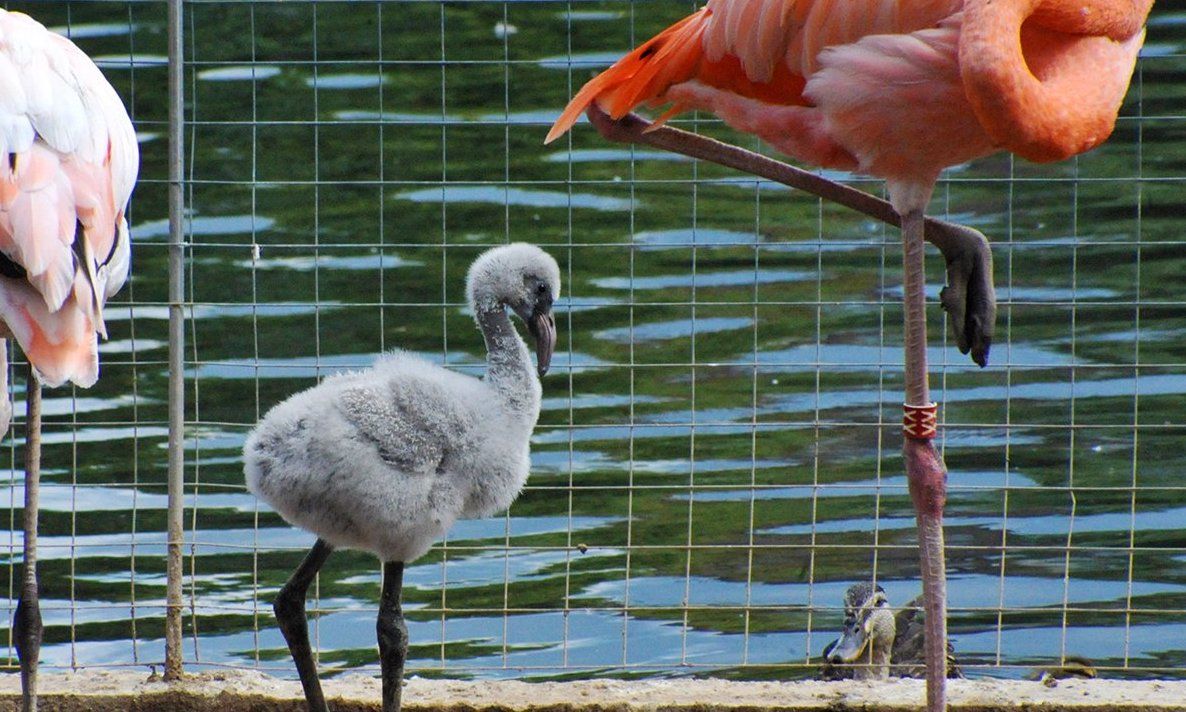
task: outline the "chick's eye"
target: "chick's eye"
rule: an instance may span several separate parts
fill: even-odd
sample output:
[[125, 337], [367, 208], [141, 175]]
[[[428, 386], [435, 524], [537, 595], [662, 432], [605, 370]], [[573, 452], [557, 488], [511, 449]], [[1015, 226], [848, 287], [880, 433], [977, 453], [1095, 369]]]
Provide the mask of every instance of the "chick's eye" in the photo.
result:
[[537, 288], [537, 292], [542, 295], [548, 291], [547, 285], [543, 283], [540, 283]]

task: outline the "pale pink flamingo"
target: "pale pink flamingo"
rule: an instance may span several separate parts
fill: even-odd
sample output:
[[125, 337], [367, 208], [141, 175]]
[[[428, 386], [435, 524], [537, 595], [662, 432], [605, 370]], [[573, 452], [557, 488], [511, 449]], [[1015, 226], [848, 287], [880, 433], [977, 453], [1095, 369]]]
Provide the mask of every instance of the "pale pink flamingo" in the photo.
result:
[[[40, 447], [40, 383], [53, 387], [71, 382], [84, 388], [98, 380], [98, 335], [106, 336], [103, 305], [126, 282], [131, 246], [124, 212], [138, 172], [138, 146], [132, 124], [119, 96], [92, 61], [68, 39], [50, 31], [26, 14], [0, 11], [0, 337], [15, 338], [30, 363], [27, 390], [27, 413], [23, 583], [13, 625], [26, 709], [36, 708], [36, 675], [41, 636], [36, 569], [37, 518]], [[1, 434], [7, 430], [12, 412], [7, 395], [7, 346], [0, 339]]]
[[[655, 131], [627, 113], [641, 104], [670, 106], [657, 123], [687, 109], [710, 110], [736, 129], [757, 135], [778, 150], [808, 164], [884, 177], [895, 216], [871, 201], [812, 176], [808, 189], [902, 226], [904, 252], [905, 348], [905, 463], [917, 518], [927, 620], [928, 708], [945, 709], [944, 664], [946, 633], [942, 516], [945, 499], [946, 468], [932, 443], [937, 421], [927, 382], [923, 256], [924, 212], [941, 170], [1003, 149], [1035, 161], [1058, 161], [1095, 147], [1110, 135], [1131, 76], [1153, 0], [710, 0], [705, 7], [653, 37], [583, 87], [561, 115], [546, 139], [550, 142], [568, 130], [584, 111], [610, 139], [642, 141], [799, 184], [804, 182], [739, 149], [664, 128]], [[926, 220], [926, 235], [945, 252], [952, 291], [944, 295], [962, 348], [984, 366], [994, 317], [990, 259], [974, 232], [951, 232]]]

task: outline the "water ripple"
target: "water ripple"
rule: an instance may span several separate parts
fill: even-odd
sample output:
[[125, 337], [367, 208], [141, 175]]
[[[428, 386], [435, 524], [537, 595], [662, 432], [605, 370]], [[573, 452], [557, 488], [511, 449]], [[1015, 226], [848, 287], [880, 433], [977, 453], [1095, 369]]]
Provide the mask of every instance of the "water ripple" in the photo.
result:
[[503, 206], [520, 206], [538, 208], [578, 208], [612, 212], [625, 211], [641, 208], [641, 204], [631, 200], [584, 193], [574, 193], [493, 186], [446, 185], [439, 188], [428, 188], [402, 192], [394, 195], [396, 199], [420, 203], [485, 203]]

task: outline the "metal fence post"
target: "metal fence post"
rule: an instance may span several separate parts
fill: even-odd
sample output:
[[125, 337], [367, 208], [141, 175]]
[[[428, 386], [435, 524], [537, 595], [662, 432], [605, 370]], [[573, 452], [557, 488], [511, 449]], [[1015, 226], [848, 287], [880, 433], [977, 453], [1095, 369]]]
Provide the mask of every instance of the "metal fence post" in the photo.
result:
[[183, 266], [184, 254], [183, 231], [184, 210], [183, 177], [183, 126], [184, 122], [183, 67], [183, 0], [169, 0], [168, 9], [169, 159], [169, 306], [169, 372], [168, 393], [169, 431], [168, 435], [167, 570], [165, 680], [176, 680], [182, 676], [182, 607], [183, 477], [184, 397], [183, 393], [184, 295]]

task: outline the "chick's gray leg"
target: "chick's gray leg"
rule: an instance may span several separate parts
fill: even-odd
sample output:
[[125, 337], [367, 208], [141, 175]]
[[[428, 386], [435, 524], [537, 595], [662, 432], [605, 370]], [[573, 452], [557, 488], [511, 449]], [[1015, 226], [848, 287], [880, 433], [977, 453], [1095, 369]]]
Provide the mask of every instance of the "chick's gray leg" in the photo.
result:
[[309, 640], [305, 606], [308, 588], [333, 549], [327, 542], [318, 539], [303, 561], [279, 592], [273, 604], [273, 608], [278, 624], [290, 650], [300, 678], [310, 712], [329, 712], [320, 684]]
[[399, 712], [401, 705], [401, 690], [408, 645], [408, 633], [401, 605], [401, 598], [404, 563], [390, 560], [384, 564], [381, 598], [376, 628], [380, 652], [382, 687], [382, 712]]
[[925, 238], [940, 250], [946, 260], [947, 284], [941, 292], [941, 304], [948, 313], [961, 353], [969, 354], [980, 367], [986, 366], [995, 328], [996, 302], [993, 280], [993, 262], [990, 246], [983, 234], [972, 228], [940, 220], [926, 219]]

